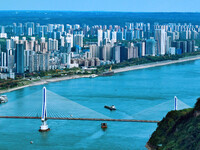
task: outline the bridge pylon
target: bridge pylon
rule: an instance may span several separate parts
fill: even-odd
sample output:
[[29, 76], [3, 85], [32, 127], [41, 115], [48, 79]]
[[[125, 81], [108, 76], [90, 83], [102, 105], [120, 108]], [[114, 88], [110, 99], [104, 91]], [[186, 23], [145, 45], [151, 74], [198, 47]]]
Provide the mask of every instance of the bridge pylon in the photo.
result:
[[46, 87], [43, 87], [43, 91], [42, 104], [42, 114], [41, 118], [42, 124], [40, 127], [39, 131], [42, 132], [46, 132], [50, 130], [50, 129], [47, 124], [47, 115], [46, 100]]
[[177, 104], [178, 100], [176, 96], [174, 98], [174, 109], [175, 111], [179, 109], [178, 108]]

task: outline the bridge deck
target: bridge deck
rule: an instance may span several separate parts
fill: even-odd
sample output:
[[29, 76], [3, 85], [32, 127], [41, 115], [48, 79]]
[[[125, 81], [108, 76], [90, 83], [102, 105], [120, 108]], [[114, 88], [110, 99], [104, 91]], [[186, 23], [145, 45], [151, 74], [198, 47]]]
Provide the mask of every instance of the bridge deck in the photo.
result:
[[[88, 121], [108, 121], [123, 122], [137, 122], [152, 123], [157, 123], [160, 121], [150, 120], [142, 120], [126, 119], [110, 119], [94, 118], [66, 118], [68, 117], [64, 118], [51, 117], [47, 117], [47, 119], [56, 120], [81, 120], [85, 121], [83, 120]], [[0, 118], [4, 118], [15, 119], [41, 119], [41, 117], [35, 117], [19, 116], [0, 116]]]

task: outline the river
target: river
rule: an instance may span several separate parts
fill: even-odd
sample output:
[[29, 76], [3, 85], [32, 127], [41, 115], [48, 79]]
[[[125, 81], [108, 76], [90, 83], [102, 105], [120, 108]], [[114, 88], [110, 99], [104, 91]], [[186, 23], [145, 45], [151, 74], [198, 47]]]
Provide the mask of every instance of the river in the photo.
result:
[[[160, 120], [165, 116], [167, 112], [173, 109], [173, 99], [176, 95], [179, 100], [192, 107], [193, 107], [199, 95], [200, 87], [200, 60], [164, 66], [132, 71], [128, 72], [120, 73], [110, 77], [84, 78], [64, 81], [51, 83], [45, 85], [48, 90], [59, 95], [57, 98], [49, 96], [47, 99], [47, 105], [50, 104], [47, 110], [50, 115], [54, 115], [65, 114], [83, 117], [91, 117], [95, 116], [98, 118], [103, 116], [111, 118], [132, 119]], [[145, 145], [151, 135], [158, 125], [154, 123], [115, 122], [108, 122], [108, 129], [102, 132], [100, 125], [101, 121], [82, 121], [48, 120], [48, 124], [51, 129], [48, 133], [43, 133], [37, 132], [42, 122], [39, 120], [5, 119], [0, 119], [0, 149], [88, 149], [145, 149]], [[43, 85], [39, 85], [18, 90], [6, 94], [10, 102], [0, 105], [0, 115], [25, 115], [40, 114], [41, 106], [41, 93]], [[111, 112], [103, 107], [105, 105], [112, 105], [113, 103], [118, 110]], [[80, 111], [77, 108], [81, 105]], [[177, 106], [181, 108], [182, 104]], [[29, 143], [33, 140], [33, 144]]]

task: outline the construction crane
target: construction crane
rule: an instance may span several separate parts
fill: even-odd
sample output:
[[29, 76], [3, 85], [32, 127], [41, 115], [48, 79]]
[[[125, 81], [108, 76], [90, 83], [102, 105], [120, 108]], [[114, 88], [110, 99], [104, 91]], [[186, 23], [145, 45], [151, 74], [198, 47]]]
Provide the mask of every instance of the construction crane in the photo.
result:
[[112, 66], [111, 64], [109, 71], [112, 71]]

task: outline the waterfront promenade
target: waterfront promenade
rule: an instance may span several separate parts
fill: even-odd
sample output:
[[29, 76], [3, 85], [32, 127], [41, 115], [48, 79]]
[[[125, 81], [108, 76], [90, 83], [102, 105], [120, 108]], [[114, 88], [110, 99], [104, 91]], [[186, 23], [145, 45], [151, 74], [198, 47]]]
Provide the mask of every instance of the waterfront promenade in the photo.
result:
[[129, 71], [135, 70], [148, 68], [162, 66], [168, 65], [172, 64], [185, 62], [190, 61], [196, 60], [200, 59], [200, 57], [198, 54], [197, 56], [185, 57], [178, 60], [172, 60], [162, 61], [150, 63], [146, 64], [138, 65], [127, 67], [116, 69], [113, 71], [116, 73], [124, 72]]

